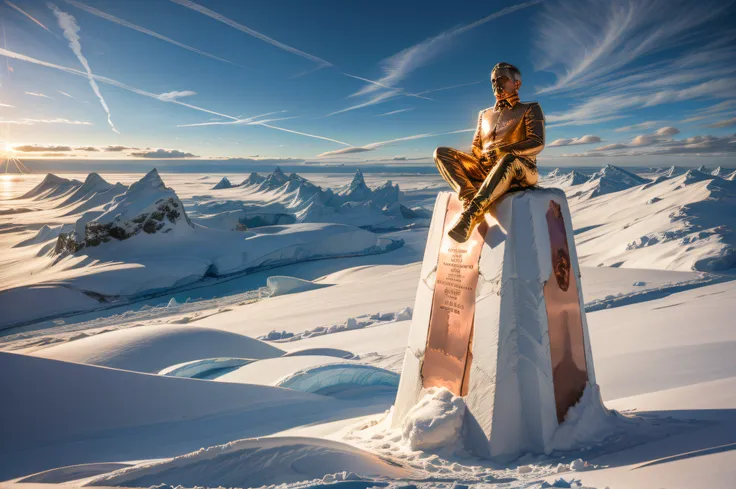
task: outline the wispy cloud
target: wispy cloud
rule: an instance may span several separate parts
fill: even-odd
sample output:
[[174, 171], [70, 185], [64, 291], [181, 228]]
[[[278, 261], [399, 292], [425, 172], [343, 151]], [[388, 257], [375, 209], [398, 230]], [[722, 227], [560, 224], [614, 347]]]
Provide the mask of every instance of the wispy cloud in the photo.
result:
[[191, 158], [197, 156], [191, 153], [186, 152], [177, 150], [156, 149], [158, 150], [149, 150], [137, 152], [130, 153], [130, 156], [138, 157], [142, 158], [165, 159]]
[[43, 93], [39, 93], [24, 91], [24, 94], [31, 96], [45, 98], [51, 99], [53, 98]]
[[107, 121], [113, 131], [119, 134], [112, 121], [110, 111], [106, 102], [101, 93], [93, 75], [86, 57], [83, 55], [78, 33], [80, 29], [77, 24], [75, 18], [71, 15], [60, 10], [56, 5], [49, 3], [49, 7], [57, 18], [59, 25], [64, 30], [64, 35], [69, 42], [70, 47], [86, 71], [88, 80], [93, 91], [99, 100], [101, 105], [107, 114]]
[[106, 152], [120, 152], [126, 150], [137, 150], [137, 148], [133, 148], [119, 145], [113, 145], [115, 146], [111, 146], [103, 147], [102, 150]]
[[15, 146], [12, 148], [16, 151], [25, 152], [45, 152], [50, 151], [55, 152], [72, 151], [72, 148], [68, 146], [64, 146], [52, 145], [47, 146], [41, 145], [21, 145], [19, 146]]
[[207, 16], [238, 30], [261, 40], [276, 47], [314, 62], [323, 67], [328, 67], [333, 65], [322, 58], [305, 52], [276, 40], [266, 35], [237, 22], [194, 2], [187, 0], [170, 0], [173, 2]]
[[68, 3], [93, 15], [117, 24], [137, 31], [190, 51], [203, 56], [233, 65], [242, 66], [230, 61], [193, 47], [187, 45], [155, 32], [124, 20], [77, 1], [73, 0], [64, 0]]
[[612, 91], [605, 94], [592, 96], [579, 103], [566, 111], [547, 115], [545, 119], [556, 126], [567, 125], [581, 125], [585, 120], [589, 124], [625, 117], [620, 112], [628, 111], [670, 103], [696, 99], [701, 99], [718, 96], [736, 96], [736, 77], [726, 78], [706, 81], [697, 84], [658, 90], [652, 90], [632, 88]]
[[722, 137], [718, 137], [710, 135], [699, 135], [680, 140], [666, 140], [658, 141], [648, 145], [643, 149], [636, 147], [624, 153], [627, 156], [631, 157], [655, 155], [719, 155], [723, 156], [736, 154], [736, 135]]
[[353, 146], [346, 148], [330, 151], [317, 155], [318, 158], [342, 155], [372, 151], [383, 146], [399, 142], [434, 137], [438, 136], [455, 134], [469, 132], [474, 132], [477, 128], [469, 128], [471, 129], [466, 129], [440, 133], [425, 133], [408, 136], [385, 141], [371, 143], [363, 146]]
[[640, 134], [631, 139], [628, 143], [614, 143], [597, 148], [593, 151], [605, 151], [618, 150], [630, 148], [639, 148], [668, 143], [672, 141], [674, 136], [681, 132], [678, 128], [671, 126], [664, 126], [651, 133]]
[[[71, 68], [40, 60], [18, 53], [6, 49], [0, 48], [0, 55], [26, 62], [62, 71], [78, 76], [87, 77], [87, 73]], [[91, 75], [94, 80], [107, 84], [144, 96], [154, 99], [159, 100], [159, 95], [139, 89], [109, 78], [97, 75]], [[271, 124], [260, 123], [259, 125], [284, 132], [301, 135], [307, 137], [334, 142], [343, 145], [350, 146], [350, 144], [334, 139], [326, 137], [293, 130], [271, 125]], [[232, 116], [176, 100], [169, 100], [165, 103], [170, 103], [185, 107], [201, 112], [221, 117], [232, 120], [238, 120], [237, 117]]]
[[[695, 9], [685, 0], [653, 0], [642, 2], [615, 0], [601, 3], [560, 0], [545, 5], [544, 11], [538, 18], [535, 43], [538, 69], [553, 72], [558, 79], [552, 84], [540, 89], [538, 93], [575, 93], [577, 101], [569, 109], [546, 115], [550, 126], [577, 125], [582, 121], [592, 124], [624, 116], [640, 109], [689, 100], [736, 97], [736, 53], [733, 49], [734, 33], [716, 36], [707, 31], [709, 24], [719, 18], [734, 3], [705, 0]], [[637, 130], [632, 125], [618, 131]], [[655, 62], [650, 55], [661, 53]]]
[[528, 7], [541, 3], [542, 0], [532, 0], [507, 7], [484, 17], [474, 22], [447, 30], [405, 49], [381, 62], [384, 75], [378, 80], [363, 87], [354, 95], [365, 95], [376, 91], [384, 87], [394, 87], [414, 71], [426, 65], [448, 46], [450, 42], [457, 36], [496, 19]]
[[400, 109], [377, 115], [379, 116], [386, 116], [393, 115], [409, 111], [414, 110], [413, 106], [412, 108], [408, 108]]
[[57, 124], [80, 125], [92, 125], [92, 123], [85, 121], [78, 121], [61, 118], [47, 119], [43, 119], [23, 118], [18, 120], [4, 120], [0, 121], [0, 124], [28, 125], [45, 124]]
[[538, 36], [535, 41], [537, 69], [553, 72], [558, 77], [555, 83], [540, 90], [540, 93], [575, 90], [598, 82], [626, 67], [644, 56], [680, 45], [685, 41], [691, 41], [699, 29], [722, 14], [730, 2], [718, 2], [711, 0], [704, 0], [694, 9], [686, 0], [656, 0], [635, 2], [622, 0], [613, 0], [601, 3], [562, 0], [546, 5], [536, 23]]
[[51, 33], [51, 32], [45, 25], [35, 18], [23, 10], [19, 7], [7, 0], [4, 2], [9, 6], [17, 11], [29, 19], [36, 24], [44, 29], [48, 32]]
[[694, 112], [687, 118], [682, 121], [684, 123], [699, 121], [716, 117], [722, 117], [733, 114], [736, 114], [736, 99], [729, 99], [731, 100], [726, 100], [702, 109], [700, 109]]
[[381, 68], [384, 74], [380, 79], [375, 80], [342, 72], [343, 75], [366, 82], [362, 88], [349, 97], [366, 96], [372, 96], [367, 101], [327, 114], [326, 117], [344, 113], [378, 104], [399, 96], [404, 96], [428, 100], [432, 100], [426, 94], [478, 84], [480, 81], [460, 84], [412, 93], [396, 86], [412, 72], [428, 64], [440, 53], [449, 46], [450, 42], [457, 36], [493, 20], [539, 3], [544, 0], [532, 0], [504, 8], [477, 21], [448, 30], [429, 38], [398, 53], [382, 61]]
[[558, 139], [553, 141], [546, 146], [551, 147], [557, 147], [564, 146], [581, 145], [599, 143], [603, 140], [599, 136], [591, 135], [585, 135], [578, 138], [562, 139]]
[[733, 118], [729, 119], [720, 121], [710, 124], [707, 125], [707, 127], [714, 128], [721, 128], [736, 127], [736, 118]]
[[55, 90], [59, 93], [69, 98], [76, 100], [76, 98], [69, 94], [65, 92], [60, 90]]
[[158, 96], [159, 100], [168, 102], [174, 100], [185, 97], [196, 95], [196, 92], [187, 90], [185, 91], [174, 91], [163, 93]]
[[656, 136], [663, 137], [670, 137], [680, 133], [680, 130], [675, 127], [671, 126], [664, 126], [666, 127], [662, 127], [655, 131], [654, 135]]
[[644, 130], [649, 129], [656, 126], [656, 125], [660, 124], [660, 121], [645, 121], [643, 122], [627, 126], [616, 128], [613, 132], [626, 132], [640, 130]]

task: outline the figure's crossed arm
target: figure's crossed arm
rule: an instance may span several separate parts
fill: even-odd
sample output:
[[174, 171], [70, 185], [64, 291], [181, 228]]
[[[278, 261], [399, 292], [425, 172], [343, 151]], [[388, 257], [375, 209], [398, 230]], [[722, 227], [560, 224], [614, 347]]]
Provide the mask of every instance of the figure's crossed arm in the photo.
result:
[[522, 140], [498, 148], [499, 152], [511, 154], [515, 156], [534, 156], [541, 152], [545, 145], [545, 127], [544, 116], [541, 108], [538, 103], [531, 103], [524, 116], [523, 122], [525, 126], [526, 137]]

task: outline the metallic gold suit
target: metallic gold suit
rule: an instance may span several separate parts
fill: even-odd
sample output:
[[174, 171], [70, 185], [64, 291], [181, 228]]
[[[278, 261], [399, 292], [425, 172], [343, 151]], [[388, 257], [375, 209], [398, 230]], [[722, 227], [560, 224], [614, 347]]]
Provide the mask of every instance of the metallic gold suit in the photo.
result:
[[435, 150], [434, 158], [440, 173], [463, 201], [465, 209], [463, 216], [469, 228], [450, 235], [462, 242], [468, 239], [473, 229], [496, 200], [512, 188], [522, 188], [536, 185], [538, 178], [536, 155], [544, 149], [545, 139], [544, 117], [540, 105], [535, 102], [519, 102], [518, 93], [507, 99], [498, 101], [494, 106], [480, 112], [472, 147], [472, 154], [441, 146]]

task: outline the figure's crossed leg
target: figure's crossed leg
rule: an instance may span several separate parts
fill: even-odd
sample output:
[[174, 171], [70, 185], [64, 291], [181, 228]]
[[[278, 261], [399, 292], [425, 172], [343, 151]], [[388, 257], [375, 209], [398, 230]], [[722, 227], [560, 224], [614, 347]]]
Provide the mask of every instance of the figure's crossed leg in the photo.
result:
[[510, 189], [514, 184], [524, 187], [530, 187], [535, 185], [538, 181], [538, 171], [535, 164], [523, 159], [510, 154], [506, 154], [499, 160], [497, 164], [490, 172], [474, 196], [472, 201], [478, 209], [484, 213], [488, 211], [493, 203]]
[[535, 164], [507, 153], [498, 162], [490, 172], [464, 211], [456, 224], [448, 233], [453, 239], [459, 242], [467, 241], [475, 227], [483, 218], [495, 201], [511, 189], [512, 185], [518, 185], [522, 187], [532, 187], [538, 182], [538, 171]]
[[435, 151], [434, 156], [434, 160], [441, 175], [455, 191], [461, 200], [466, 201], [470, 201], [475, 195], [487, 177], [489, 172], [488, 168], [483, 167], [475, 156], [470, 154], [446, 147], [438, 147]]

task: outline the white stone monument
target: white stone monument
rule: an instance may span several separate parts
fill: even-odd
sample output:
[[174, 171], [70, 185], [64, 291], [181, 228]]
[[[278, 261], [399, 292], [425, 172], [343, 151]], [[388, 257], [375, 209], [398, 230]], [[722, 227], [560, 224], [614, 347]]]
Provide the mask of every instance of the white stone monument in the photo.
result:
[[408, 412], [430, 387], [443, 386], [464, 397], [467, 406], [463, 430], [463, 440], [466, 448], [479, 456], [502, 459], [515, 458], [527, 452], [550, 452], [552, 436], [569, 408], [578, 401], [587, 382], [596, 384], [570, 214], [564, 192], [556, 189], [534, 188], [507, 194], [496, 205], [468, 242], [459, 244], [446, 235], [461, 210], [461, 204], [454, 193], [445, 192], [438, 194], [429, 232], [416, 299], [412, 323], [393, 415], [393, 426], [399, 426]]

